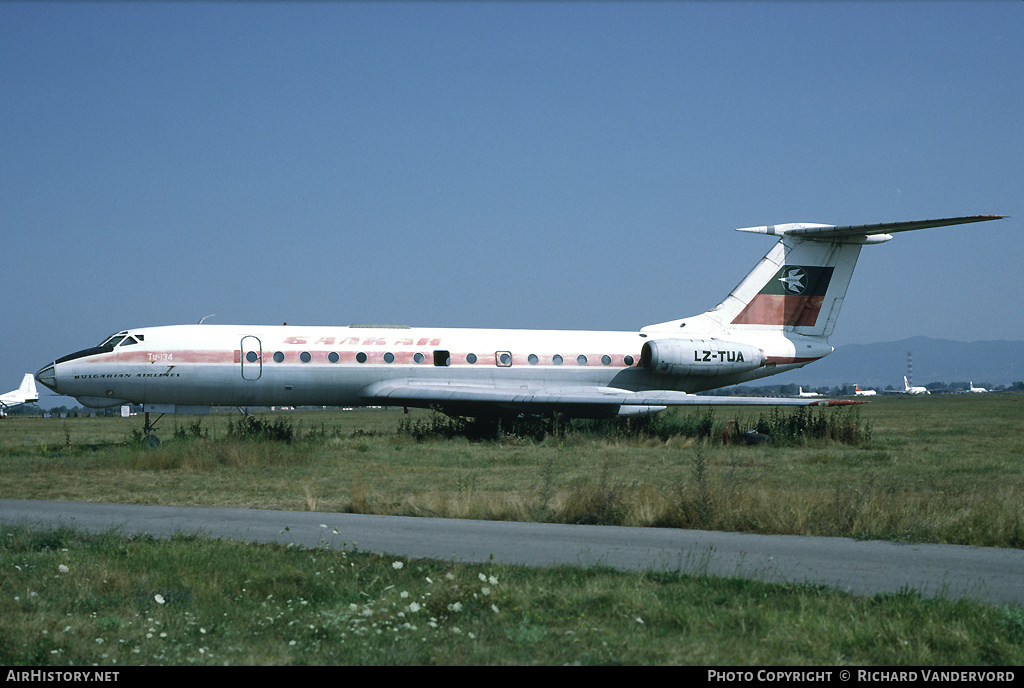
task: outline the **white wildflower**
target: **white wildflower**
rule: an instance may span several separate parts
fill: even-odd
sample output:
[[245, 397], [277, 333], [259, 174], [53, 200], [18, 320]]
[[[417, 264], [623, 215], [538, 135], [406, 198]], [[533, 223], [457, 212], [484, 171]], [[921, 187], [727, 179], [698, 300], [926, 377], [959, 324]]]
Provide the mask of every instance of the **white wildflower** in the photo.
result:
[[488, 577], [488, 581], [492, 586], [498, 584], [498, 578], [492, 575]]
[[59, 565], [58, 569], [60, 573], [68, 573], [69, 569], [66, 565], [62, 564], [60, 565]]
[[158, 594], [154, 595], [154, 599], [157, 603], [161, 605], [165, 603], [165, 601], [162, 595]]
[[403, 562], [399, 561], [395, 561], [392, 565], [394, 569], [398, 570], [402, 568], [404, 566]]
[[409, 611], [414, 613], [419, 611], [421, 607], [418, 603], [414, 602], [412, 602], [409, 606]]

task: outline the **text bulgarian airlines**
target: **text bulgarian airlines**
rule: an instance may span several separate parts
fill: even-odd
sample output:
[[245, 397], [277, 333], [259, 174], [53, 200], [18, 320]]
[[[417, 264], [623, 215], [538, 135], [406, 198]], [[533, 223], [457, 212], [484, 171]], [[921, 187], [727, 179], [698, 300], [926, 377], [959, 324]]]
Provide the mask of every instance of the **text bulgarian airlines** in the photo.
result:
[[162, 373], [120, 373], [98, 374], [90, 374], [74, 375], [74, 380], [85, 379], [102, 379], [125, 378], [148, 378], [171, 377], [181, 377], [181, 373], [173, 373], [169, 371]]
[[[329, 346], [359, 345], [366, 346], [373, 346], [378, 345], [385, 346], [390, 343], [383, 338], [367, 338], [351, 337], [345, 338], [325, 337], [317, 339], [314, 343]], [[439, 346], [442, 341], [437, 338], [421, 338], [417, 340], [410, 338], [404, 338], [390, 342], [394, 346]], [[300, 336], [290, 336], [284, 339], [285, 344], [299, 345], [309, 343], [308, 337]]]

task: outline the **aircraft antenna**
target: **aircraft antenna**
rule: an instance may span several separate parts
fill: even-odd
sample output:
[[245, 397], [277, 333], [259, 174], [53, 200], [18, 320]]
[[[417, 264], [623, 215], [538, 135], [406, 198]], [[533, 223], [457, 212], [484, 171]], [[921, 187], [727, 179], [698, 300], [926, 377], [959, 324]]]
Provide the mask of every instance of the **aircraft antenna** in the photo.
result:
[[199, 320], [198, 324], [203, 324], [204, 321], [209, 318], [214, 317], [215, 317], [215, 314], [211, 314], [205, 316]]

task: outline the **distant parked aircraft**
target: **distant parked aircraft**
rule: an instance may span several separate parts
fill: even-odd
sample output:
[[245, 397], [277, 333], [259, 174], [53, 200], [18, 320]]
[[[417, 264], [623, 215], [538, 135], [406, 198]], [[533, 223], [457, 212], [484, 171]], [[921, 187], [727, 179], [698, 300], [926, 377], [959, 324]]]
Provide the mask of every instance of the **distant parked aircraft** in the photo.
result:
[[19, 388], [10, 392], [0, 395], [0, 417], [6, 416], [7, 410], [21, 404], [37, 402], [39, 398], [34, 378], [31, 373], [26, 373]]
[[925, 387], [917, 386], [911, 387], [908, 380], [907, 376], [904, 376], [904, 389], [882, 390], [886, 394], [894, 394], [913, 395], [930, 394], [929, 390]]
[[904, 394], [916, 395], [923, 394], [929, 394], [929, 392], [926, 388], [921, 386], [917, 386], [911, 387], [909, 384], [908, 377], [904, 376], [905, 387]]
[[973, 386], [973, 381], [970, 381], [970, 386], [968, 391], [971, 393], [985, 393], [989, 391], [985, 388]]
[[855, 396], [875, 396], [877, 391], [873, 390], [863, 390], [855, 385]]
[[802, 387], [798, 387], [798, 397], [804, 398], [813, 397], [819, 397], [823, 395], [813, 392], [803, 392]]

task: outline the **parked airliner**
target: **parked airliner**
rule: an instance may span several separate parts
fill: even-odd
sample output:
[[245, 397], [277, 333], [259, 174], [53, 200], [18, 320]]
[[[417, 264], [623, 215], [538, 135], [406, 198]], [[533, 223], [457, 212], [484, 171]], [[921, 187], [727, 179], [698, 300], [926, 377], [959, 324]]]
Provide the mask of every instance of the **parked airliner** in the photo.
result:
[[855, 385], [855, 396], [876, 396], [876, 390], [864, 390]]
[[34, 378], [31, 373], [26, 373], [18, 389], [0, 395], [0, 417], [6, 416], [7, 410], [19, 405], [36, 402], [39, 398]]
[[907, 376], [904, 376], [905, 388], [903, 391], [904, 394], [913, 395], [925, 394], [929, 394], [929, 390], [925, 387], [921, 386], [910, 386]]
[[346, 327], [296, 326], [179, 325], [124, 330], [87, 349], [58, 358], [35, 373], [38, 382], [91, 408], [143, 403], [146, 412], [208, 413], [211, 406], [398, 406], [435, 408], [456, 416], [560, 413], [567, 416], [602, 417], [654, 412], [677, 405], [826, 405], [855, 403], [822, 399], [695, 396], [697, 392], [733, 385], [798, 368], [832, 353], [829, 341], [862, 246], [891, 240], [890, 233], [1000, 219], [996, 216], [970, 216], [944, 219], [857, 226], [837, 226], [800, 223], [743, 228], [738, 231], [778, 237], [776, 244], [718, 306], [697, 316], [650, 325], [637, 331], [576, 331], [413, 328], [404, 326], [351, 325]]

